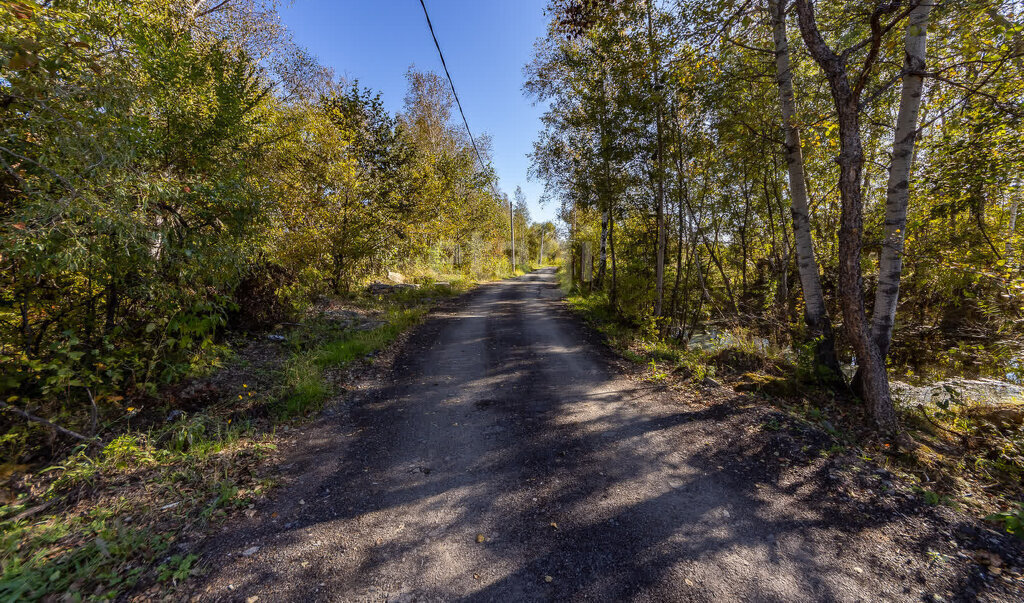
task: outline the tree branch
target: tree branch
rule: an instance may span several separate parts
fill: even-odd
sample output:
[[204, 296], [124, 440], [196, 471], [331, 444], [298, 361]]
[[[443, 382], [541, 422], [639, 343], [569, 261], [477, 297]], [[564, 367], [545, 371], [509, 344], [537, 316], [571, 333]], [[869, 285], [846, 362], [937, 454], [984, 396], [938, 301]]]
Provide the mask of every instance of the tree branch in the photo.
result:
[[16, 414], [29, 421], [40, 423], [52, 428], [60, 433], [87, 443], [92, 446], [101, 446], [100, 442], [96, 440], [60, 426], [52, 422], [37, 416], [31, 414], [18, 408], [11, 406], [0, 400], [0, 410], [8, 410]]

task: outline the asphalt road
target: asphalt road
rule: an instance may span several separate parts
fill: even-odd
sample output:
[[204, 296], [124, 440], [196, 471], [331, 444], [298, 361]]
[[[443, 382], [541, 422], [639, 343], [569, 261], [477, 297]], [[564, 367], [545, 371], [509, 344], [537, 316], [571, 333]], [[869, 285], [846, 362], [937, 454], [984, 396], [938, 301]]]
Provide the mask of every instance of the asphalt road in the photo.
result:
[[553, 270], [484, 286], [419, 327], [396, 358], [391, 374], [294, 439], [279, 468], [287, 484], [252, 517], [232, 522], [206, 545], [204, 559], [210, 571], [195, 589], [198, 600], [281, 601], [566, 601], [732, 601], [861, 601], [971, 598], [990, 583], [965, 564], [935, 564], [934, 553], [962, 548], [953, 515], [915, 515], [909, 499], [875, 500], [837, 482], [837, 468], [819, 457], [820, 438], [811, 434], [805, 442], [763, 427], [776, 416], [720, 394], [714, 401], [665, 391], [658, 385], [627, 375], [557, 301]]

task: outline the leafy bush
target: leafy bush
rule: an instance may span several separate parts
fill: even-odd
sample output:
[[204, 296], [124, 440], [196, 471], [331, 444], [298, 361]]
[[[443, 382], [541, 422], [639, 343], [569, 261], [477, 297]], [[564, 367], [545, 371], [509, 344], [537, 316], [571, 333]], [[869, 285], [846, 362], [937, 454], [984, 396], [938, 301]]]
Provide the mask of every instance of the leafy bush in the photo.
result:
[[[402, 113], [387, 112], [380, 96], [355, 84], [343, 87], [309, 57], [287, 42], [269, 7], [260, 3], [221, 3], [198, 15], [190, 4], [173, 0], [73, 0], [59, 3], [2, 2], [0, 10], [0, 186], [0, 399], [78, 429], [95, 427], [95, 415], [119, 416], [123, 398], [153, 396], [162, 386], [215, 367], [226, 352], [225, 328], [264, 329], [316, 304], [323, 295], [351, 294], [375, 275], [408, 265], [419, 275], [442, 271], [494, 275], [507, 274], [504, 204], [492, 189], [492, 176], [481, 170], [468, 140], [436, 118], [450, 110], [452, 101], [438, 75], [409, 71], [410, 97]], [[36, 430], [21, 428], [3, 444], [13, 453], [37, 443]], [[309, 378], [295, 399], [313, 400], [324, 392]]]
[[1007, 532], [1019, 538], [1024, 539], [1024, 503], [1019, 503], [1015, 509], [989, 515], [986, 519], [1002, 524]]

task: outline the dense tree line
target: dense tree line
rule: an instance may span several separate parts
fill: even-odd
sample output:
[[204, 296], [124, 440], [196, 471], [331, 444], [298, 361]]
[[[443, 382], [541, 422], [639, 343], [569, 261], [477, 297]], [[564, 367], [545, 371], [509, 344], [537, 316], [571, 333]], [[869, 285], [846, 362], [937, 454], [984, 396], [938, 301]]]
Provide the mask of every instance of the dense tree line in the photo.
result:
[[[0, 2], [0, 386], [5, 404], [47, 414], [74, 413], [77, 425], [90, 409], [174, 380], [202, 364], [211, 345], [233, 320], [245, 327], [302, 309], [323, 294], [345, 293], [387, 270], [495, 275], [509, 271], [509, 202], [496, 190], [493, 169], [481, 165], [466, 134], [449, 123], [452, 100], [445, 81], [433, 74], [410, 70], [405, 109], [392, 115], [375, 93], [339, 80], [291, 41], [270, 4], [252, 0], [213, 2], [198, 0], [65, 0], [41, 3], [21, 0]], [[520, 230], [537, 229], [520, 210]]]
[[880, 430], [891, 435], [897, 428], [887, 373], [907, 366], [911, 350], [933, 350], [963, 366], [1018, 355], [1024, 282], [1021, 277], [1019, 211], [1024, 160], [1024, 43], [1020, 2], [913, 0], [820, 2], [809, 0], [556, 0], [549, 5], [550, 27], [527, 71], [527, 92], [550, 104], [534, 154], [534, 170], [561, 205], [573, 246], [571, 269], [579, 283], [584, 244], [595, 250], [594, 287], [622, 318], [685, 341], [707, 321], [753, 324], [773, 333], [787, 333], [809, 360], [816, 378], [841, 385], [840, 359], [856, 358], [857, 373], [851, 381]]

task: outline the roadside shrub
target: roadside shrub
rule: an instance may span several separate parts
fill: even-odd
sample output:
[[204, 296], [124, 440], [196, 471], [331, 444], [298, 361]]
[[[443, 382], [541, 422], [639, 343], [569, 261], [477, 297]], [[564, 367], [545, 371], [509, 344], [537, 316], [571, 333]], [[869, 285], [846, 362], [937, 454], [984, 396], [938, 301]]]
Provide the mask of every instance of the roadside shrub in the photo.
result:
[[987, 519], [1001, 524], [1005, 529], [1005, 531], [1019, 538], [1024, 539], [1024, 503], [1019, 503], [1015, 509], [989, 515]]

